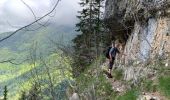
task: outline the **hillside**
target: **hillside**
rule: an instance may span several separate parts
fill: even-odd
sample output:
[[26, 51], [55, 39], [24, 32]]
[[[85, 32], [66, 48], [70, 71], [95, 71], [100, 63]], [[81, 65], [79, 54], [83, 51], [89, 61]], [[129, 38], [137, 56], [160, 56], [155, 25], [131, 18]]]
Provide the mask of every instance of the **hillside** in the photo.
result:
[[[71, 75], [71, 70], [68, 70], [70, 68], [69, 65], [63, 65], [71, 62], [62, 62], [58, 63], [54, 61], [54, 59], [59, 61], [62, 59], [69, 60], [68, 58], [63, 55], [62, 54], [61, 56], [62, 52], [58, 47], [65, 48], [65, 47], [69, 47], [72, 45], [71, 40], [75, 37], [77, 33], [75, 32], [74, 31], [74, 27], [66, 26], [58, 26], [54, 24], [52, 24], [47, 27], [41, 28], [37, 30], [33, 31], [25, 31], [23, 30], [7, 40], [0, 43], [0, 61], [15, 59], [10, 62], [4, 63], [0, 63], [0, 97], [2, 97], [3, 96], [4, 86], [7, 86], [8, 90], [8, 96], [9, 100], [18, 100], [21, 96], [22, 92], [26, 91], [25, 92], [30, 90], [33, 85], [32, 83], [34, 78], [35, 78], [35, 73], [40, 77], [41, 76], [45, 78], [41, 79], [43, 82], [43, 80], [48, 82], [48, 77], [46, 77], [47, 72], [45, 72], [47, 67], [49, 67], [49, 72], [57, 77], [53, 78], [53, 80], [58, 80], [53, 83], [55, 85], [56, 91], [60, 91], [60, 89], [64, 89], [64, 87], [67, 87], [68, 81], [72, 80]], [[58, 68], [61, 63], [62, 63], [63, 66], [68, 67], [68, 69], [64, 69], [64, 77], [63, 75]], [[43, 89], [45, 93], [49, 90], [45, 89], [47, 88], [46, 83], [41, 82]], [[40, 57], [43, 57], [43, 60], [50, 65], [45, 67], [40, 60]], [[1, 33], [0, 37], [4, 37], [12, 32], [8, 32], [4, 33]], [[30, 26], [34, 28], [37, 26]], [[34, 66], [33, 63], [37, 63]], [[49, 98], [51, 98], [47, 96], [43, 96]], [[43, 73], [45, 74], [42, 76], [42, 72]], [[35, 59], [35, 61], [32, 60]], [[31, 57], [36, 57], [34, 58]], [[59, 86], [61, 85], [62, 87]]]

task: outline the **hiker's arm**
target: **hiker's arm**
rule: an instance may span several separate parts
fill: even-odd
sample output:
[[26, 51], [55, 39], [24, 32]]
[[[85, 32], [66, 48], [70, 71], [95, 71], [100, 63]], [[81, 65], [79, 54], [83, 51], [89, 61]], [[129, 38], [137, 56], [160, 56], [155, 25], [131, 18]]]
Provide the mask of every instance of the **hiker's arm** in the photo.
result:
[[119, 54], [126, 56], [127, 56], [125, 53], [121, 52]]
[[124, 52], [123, 54], [123, 50], [121, 53], [118, 49], [118, 54], [120, 54], [126, 56], [127, 56]]
[[122, 52], [122, 55], [127, 56], [126, 54]]
[[109, 55], [111, 61], [112, 59], [111, 53], [110, 52]]
[[111, 49], [109, 52], [110, 61], [111, 60], [112, 60], [111, 50], [112, 51]]

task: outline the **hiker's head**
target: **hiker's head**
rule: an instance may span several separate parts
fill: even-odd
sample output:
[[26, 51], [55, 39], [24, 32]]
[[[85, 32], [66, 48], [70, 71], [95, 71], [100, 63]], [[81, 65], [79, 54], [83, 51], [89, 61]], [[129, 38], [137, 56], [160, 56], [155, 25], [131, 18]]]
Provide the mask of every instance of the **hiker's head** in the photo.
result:
[[115, 47], [118, 47], [120, 45], [117, 43], [115, 43]]
[[114, 47], [118, 47], [119, 46], [119, 42], [115, 41], [113, 41], [111, 43], [113, 48]]

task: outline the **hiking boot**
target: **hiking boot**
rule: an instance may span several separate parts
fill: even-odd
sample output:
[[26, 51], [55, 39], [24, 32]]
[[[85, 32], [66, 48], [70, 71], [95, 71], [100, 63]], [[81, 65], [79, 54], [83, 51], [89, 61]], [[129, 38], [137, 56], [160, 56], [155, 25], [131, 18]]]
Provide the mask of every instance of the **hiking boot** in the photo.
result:
[[108, 78], [112, 78], [114, 77], [110, 74], [108, 74]]

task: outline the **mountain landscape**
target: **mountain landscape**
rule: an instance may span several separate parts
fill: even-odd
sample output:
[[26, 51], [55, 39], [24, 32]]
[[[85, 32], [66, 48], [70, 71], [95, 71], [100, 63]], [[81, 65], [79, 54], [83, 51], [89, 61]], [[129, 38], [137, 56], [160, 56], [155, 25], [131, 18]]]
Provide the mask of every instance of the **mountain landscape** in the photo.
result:
[[[1, 76], [0, 92], [1, 98], [3, 95], [4, 86], [7, 86], [9, 94], [9, 98], [17, 99], [17, 96], [18, 98], [20, 92], [24, 91], [24, 89], [28, 89], [31, 87], [30, 82], [32, 74], [35, 70], [45, 70], [42, 66], [38, 64], [39, 65], [32, 66], [29, 58], [35, 54], [31, 54], [31, 52], [36, 52], [36, 57], [43, 56], [41, 57], [52, 59], [49, 57], [54, 57], [58, 60], [62, 58], [58, 58], [57, 55], [54, 55], [55, 52], [60, 51], [62, 50], [60, 49], [62, 48], [69, 47], [72, 45], [71, 40], [75, 37], [77, 33], [74, 31], [75, 29], [74, 27], [66, 26], [59, 26], [52, 24], [51, 25], [39, 29], [34, 31], [24, 31], [24, 30], [18, 33], [7, 41], [1, 42], [0, 51], [1, 61], [12, 60], [9, 62], [5, 63], [5, 62], [0, 64], [0, 78]], [[62, 84], [62, 80], [61, 78], [61, 81], [57, 81], [57, 84], [61, 82], [61, 86], [62, 85], [66, 84], [68, 84], [66, 79], [65, 81], [63, 77], [63, 82], [65, 82], [66, 83]], [[3, 37], [13, 32], [7, 32], [5, 33], [1, 33], [1, 37]], [[71, 80], [71, 75], [70, 77], [66, 77]], [[39, 58], [38, 57], [36, 62], [37, 63]], [[35, 49], [35, 51], [32, 51], [32, 49]], [[51, 73], [55, 73], [57, 72], [53, 72], [54, 70]], [[63, 76], [59, 76], [57, 77], [61, 77]], [[61, 47], [61, 48], [59, 48], [57, 47]], [[53, 63], [55, 63], [54, 60]], [[20, 86], [17, 85], [20, 84]], [[58, 56], [60, 55], [59, 53]]]
[[[170, 100], [170, 0], [82, 0], [70, 1], [58, 0], [54, 1], [42, 0], [41, 2], [34, 0], [26, 1], [28, 0], [21, 0], [24, 5], [19, 6], [19, 2], [8, 6], [9, 2], [3, 3], [0, 0], [0, 8], [4, 8], [6, 12], [13, 7], [17, 9], [18, 7], [22, 8], [22, 6], [26, 7], [27, 9], [14, 14], [15, 13], [4, 12], [0, 10], [0, 15], [6, 16], [9, 13], [22, 18], [24, 14], [28, 16], [23, 17], [29, 21], [33, 16], [33, 24], [16, 29], [17, 32], [4, 29], [0, 34], [0, 100]], [[48, 25], [40, 25], [48, 16], [51, 20]], [[43, 16], [43, 10], [50, 7], [55, 7]], [[12, 22], [21, 21], [13, 18]], [[8, 28], [5, 23], [1, 26], [1, 22], [0, 27], [3, 26]], [[24, 13], [29, 9], [30, 13], [26, 14]], [[72, 6], [76, 4], [79, 5], [78, 7]], [[74, 9], [77, 13], [72, 13]], [[11, 20], [8, 15], [7, 20]], [[78, 17], [75, 22], [74, 17]], [[25, 24], [25, 19], [21, 22]], [[28, 18], [30, 14], [32, 17]], [[36, 17], [40, 15], [43, 17]], [[17, 23], [16, 24], [21, 25], [21, 23]], [[13, 32], [15, 34], [10, 36]], [[0, 22], [4, 21], [0, 19]]]

